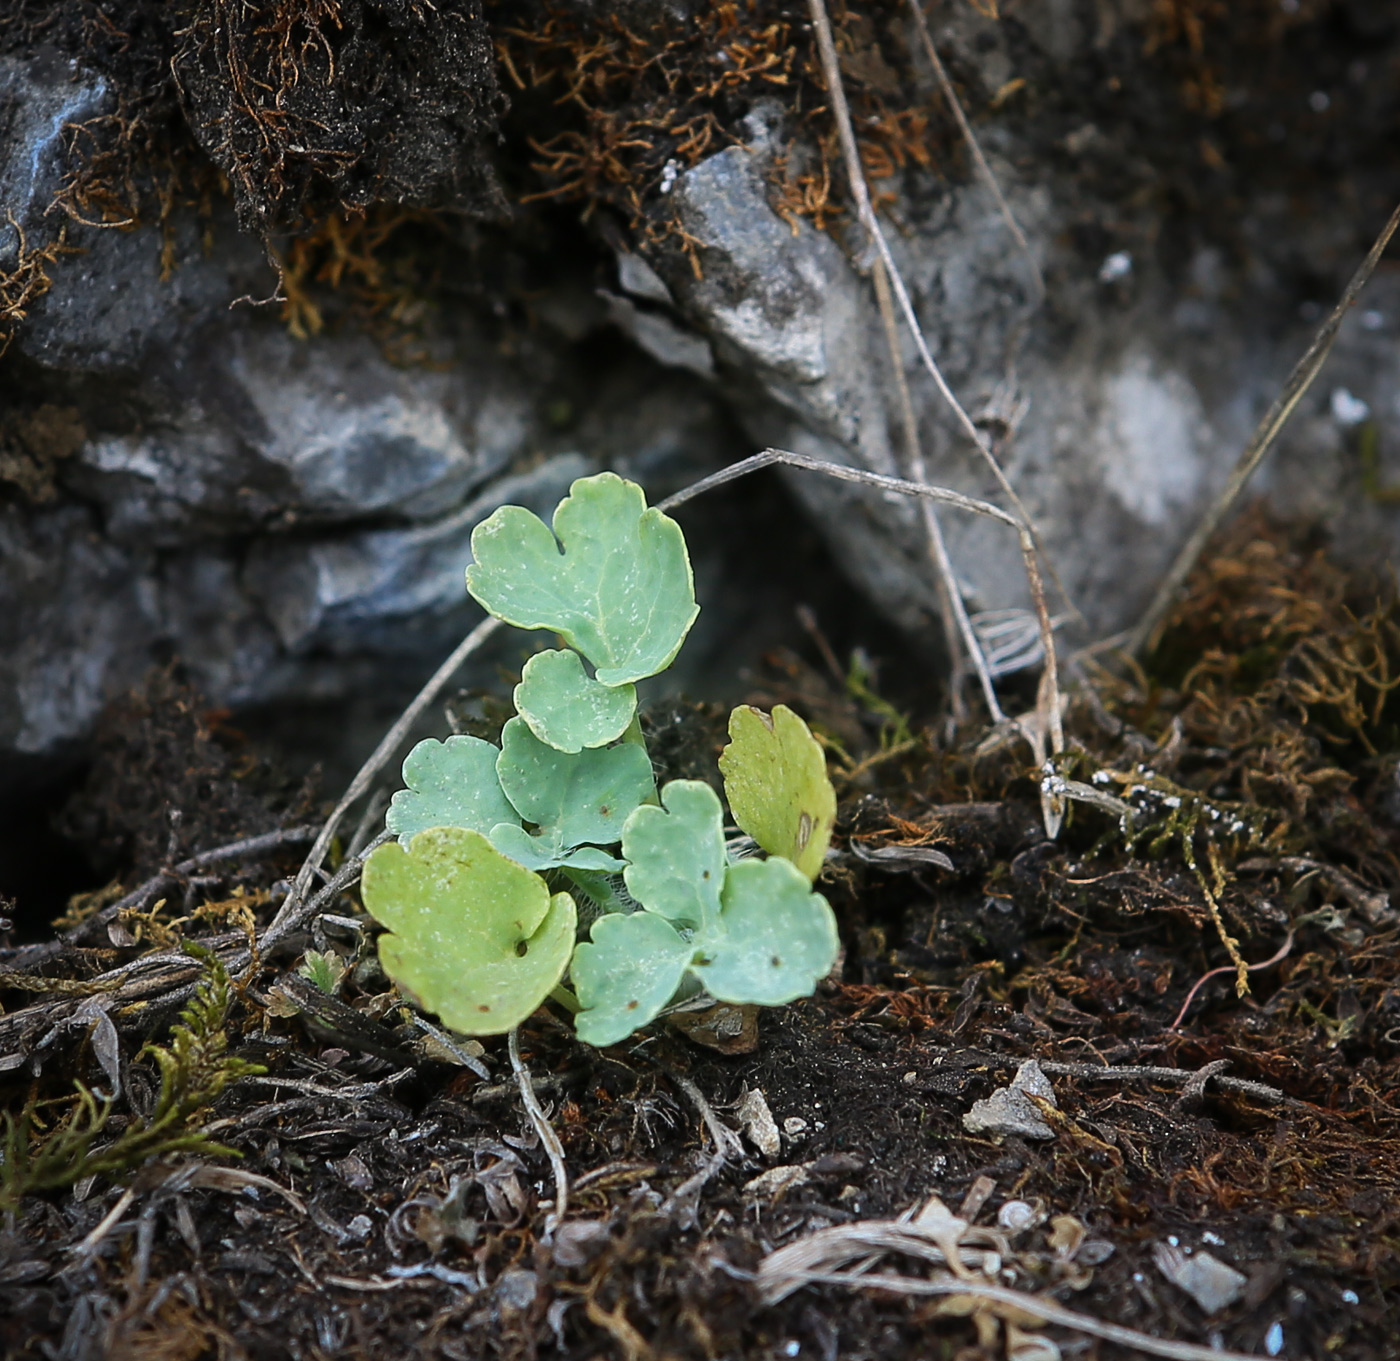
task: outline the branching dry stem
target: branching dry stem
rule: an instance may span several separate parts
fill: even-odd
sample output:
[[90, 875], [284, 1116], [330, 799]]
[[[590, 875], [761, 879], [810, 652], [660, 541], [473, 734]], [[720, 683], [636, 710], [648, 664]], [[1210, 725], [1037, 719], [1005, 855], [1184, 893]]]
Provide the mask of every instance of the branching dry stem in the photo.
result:
[[1064, 743], [1059, 701], [1058, 667], [1053, 634], [1038, 557], [1039, 548], [1033, 520], [979, 429], [952, 391], [927, 346], [912, 302], [871, 203], [845, 96], [832, 31], [824, 0], [808, 0], [822, 66], [851, 190], [860, 219], [887, 272], [889, 282], [913, 338], [920, 360], [955, 416], [957, 423], [979, 452], [1016, 513], [1018, 529], [1023, 530], [1032, 547], [1025, 565], [1032, 601], [1040, 627], [1046, 667], [1046, 725], [1053, 753], [1062, 751]]

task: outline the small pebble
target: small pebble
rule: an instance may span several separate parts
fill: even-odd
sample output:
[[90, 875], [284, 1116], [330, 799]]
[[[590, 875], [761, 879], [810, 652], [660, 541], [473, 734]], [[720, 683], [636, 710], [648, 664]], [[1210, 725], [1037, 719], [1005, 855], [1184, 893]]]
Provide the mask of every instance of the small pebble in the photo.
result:
[[799, 1116], [787, 1117], [783, 1122], [783, 1132], [790, 1138], [795, 1138], [805, 1133], [808, 1128], [808, 1122]]

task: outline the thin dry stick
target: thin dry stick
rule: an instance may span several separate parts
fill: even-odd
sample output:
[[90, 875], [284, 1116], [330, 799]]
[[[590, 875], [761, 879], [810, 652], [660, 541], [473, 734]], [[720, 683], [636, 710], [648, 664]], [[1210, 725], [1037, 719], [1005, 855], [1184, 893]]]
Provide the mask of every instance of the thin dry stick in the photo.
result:
[[699, 496], [759, 470], [776, 465], [789, 466], [899, 494], [930, 499], [996, 520], [1026, 537], [1023, 525], [1014, 515], [991, 503], [951, 490], [819, 459], [811, 456], [770, 447], [727, 466], [666, 498], [657, 505], [658, 510], [668, 512]]
[[[999, 724], [1005, 721], [983, 650], [968, 617], [934, 504], [926, 499], [919, 502], [930, 553], [935, 566], [944, 629], [951, 660], [955, 668], [965, 650], [977, 674], [993, 722]], [[917, 422], [906, 378], [889, 281], [882, 261], [877, 260], [872, 271], [895, 383], [905, 447], [905, 465], [912, 480], [922, 483], [928, 479], [918, 434]], [[961, 703], [960, 686], [953, 685], [954, 712], [958, 713]]]
[[[1167, 1085], [1188, 1086], [1202, 1077], [1200, 1071], [1143, 1065], [1115, 1066], [1040, 1060], [1039, 1065], [1046, 1074], [1068, 1076], [1083, 1080], [1121, 1082], [1140, 1080], [1159, 1082]], [[1283, 1104], [1293, 1100], [1274, 1087], [1252, 1080], [1213, 1074], [1209, 1077], [1221, 1090], [1258, 1100], [1267, 1104]]]
[[892, 288], [909, 327], [921, 360], [964, 432], [978, 450], [1016, 511], [1030, 525], [1030, 517], [982, 434], [950, 388], [928, 349], [907, 291], [871, 204], [845, 95], [829, 19], [823, 0], [809, 0], [809, 8], [818, 42], [818, 48], [852, 195], [856, 203], [858, 216], [887, 270]]
[[393, 757], [420, 717], [435, 701], [463, 663], [502, 627], [502, 620], [488, 618], [474, 628], [433, 675], [391, 728], [357, 774], [321, 830], [299, 873], [292, 889], [269, 929], [269, 935], [285, 934], [285, 921], [299, 912], [315, 875], [320, 869], [333, 838], [348, 811], [369, 788], [380, 771]]
[[843, 87], [831, 27], [824, 0], [809, 0], [809, 9], [852, 195], [856, 202], [859, 217], [880, 256], [922, 362], [964, 431], [981, 455], [1016, 512], [1033, 548], [1026, 568], [1033, 602], [1038, 619], [1044, 648], [1047, 685], [1048, 726], [1053, 752], [1062, 751], [1064, 743], [1059, 701], [1058, 671], [1053, 633], [1036, 549], [1034, 524], [1031, 517], [980, 431], [957, 399], [927, 347], [913, 305], [873, 209], [865, 180]]
[[200, 869], [226, 861], [254, 857], [282, 847], [311, 840], [315, 834], [315, 827], [303, 826], [282, 829], [247, 838], [197, 854], [154, 876], [115, 902], [85, 920], [56, 940], [21, 948], [11, 963], [16, 970], [30, 967], [71, 945], [78, 945], [125, 911], [134, 907], [143, 907], [160, 892]]
[[1012, 211], [969, 123], [935, 47], [920, 0], [909, 0], [909, 6], [920, 34], [926, 53], [942, 94], [949, 107], [973, 158], [976, 168], [987, 186], [1010, 233], [1026, 259], [1038, 301], [1043, 300], [1046, 292], [1042, 275], [1027, 240]]
[[1372, 275], [1400, 223], [1400, 207], [1396, 208], [1347, 286], [1335, 308], [1317, 332], [1309, 348], [1295, 366], [1284, 387], [1266, 413], [1232, 471], [1224, 489], [1197, 526], [1161, 582], [1149, 608], [1130, 635], [1126, 647], [1131, 654], [1140, 655], [1157, 644], [1164, 621], [1179, 592], [1207, 544], [1234, 507], [1244, 489], [1326, 361], [1342, 323]]
[[518, 1085], [522, 1102], [549, 1158], [555, 1182], [556, 1195], [554, 1212], [546, 1218], [545, 1235], [549, 1236], [564, 1222], [568, 1207], [568, 1174], [561, 1142], [539, 1101], [529, 1071], [520, 1055], [518, 1026], [510, 1030], [508, 1040], [509, 1057]]
[[1017, 531], [1025, 569], [1040, 620], [1042, 642], [1046, 644], [1047, 672], [1053, 697], [1051, 724], [1053, 750], [1060, 751], [1063, 744], [1054, 661], [1053, 643], [1037, 561], [1035, 544], [1028, 526], [1017, 517], [995, 505], [956, 492], [922, 483], [871, 472], [784, 450], [769, 448], [718, 471], [660, 502], [658, 508], [666, 512], [697, 496], [757, 470], [776, 464], [795, 467], [835, 478], [946, 504], [999, 521]]
[[982, 1300], [1037, 1317], [1044, 1321], [1172, 1361], [1258, 1361], [1257, 1356], [1200, 1345], [1157, 1338], [1124, 1326], [1105, 1322], [1065, 1307], [1052, 1300], [1003, 1287], [960, 1280], [931, 1280], [894, 1274], [812, 1273], [805, 1275], [805, 1283], [836, 1285], [854, 1288], [883, 1290], [895, 1294], [934, 1296], [959, 1296]]

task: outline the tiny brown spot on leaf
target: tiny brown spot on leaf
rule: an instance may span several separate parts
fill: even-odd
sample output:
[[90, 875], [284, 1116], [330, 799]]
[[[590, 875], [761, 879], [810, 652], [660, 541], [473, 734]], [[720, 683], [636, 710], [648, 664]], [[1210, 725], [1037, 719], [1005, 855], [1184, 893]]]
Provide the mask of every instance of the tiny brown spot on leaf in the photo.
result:
[[799, 818], [797, 834], [797, 847], [799, 851], [805, 848], [810, 838], [813, 828], [813, 821], [809, 813], [803, 811]]
[[782, 961], [780, 957], [776, 955], [771, 957], [770, 962], [773, 968], [777, 968], [782, 966]]
[[489, 1012], [491, 1008], [488, 1004], [478, 1004], [477, 1008], [479, 1012], [485, 1013]]
[[639, 1001], [635, 999], [628, 1002], [626, 1009], [630, 1011], [639, 1008]]

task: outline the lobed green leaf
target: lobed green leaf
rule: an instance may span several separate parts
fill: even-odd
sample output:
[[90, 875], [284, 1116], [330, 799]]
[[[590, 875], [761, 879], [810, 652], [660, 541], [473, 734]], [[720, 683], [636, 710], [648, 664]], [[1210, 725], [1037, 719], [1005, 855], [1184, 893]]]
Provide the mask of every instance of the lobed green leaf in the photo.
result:
[[647, 507], [641, 487], [610, 472], [577, 480], [553, 514], [553, 533], [537, 516], [521, 507], [503, 506], [475, 528], [472, 537], [473, 563], [467, 573], [468, 590], [490, 613], [520, 628], [550, 628], [594, 665], [599, 683], [616, 687], [656, 674], [670, 665], [698, 613], [689, 559], [680, 526], [656, 509]]
[[626, 887], [644, 910], [601, 916], [593, 925], [590, 939], [576, 948], [571, 974], [582, 1009], [575, 1021], [581, 1039], [594, 1044], [614, 1044], [656, 1017], [690, 973], [719, 1001], [776, 1005], [809, 994], [835, 963], [839, 944], [834, 914], [800, 869], [780, 857], [726, 864], [720, 800], [705, 783], [675, 780], [662, 791], [662, 807], [640, 806], [628, 819], [623, 836]]
[[489, 743], [470, 736], [452, 736], [444, 742], [428, 738], [416, 744], [403, 763], [403, 778], [408, 788], [396, 792], [386, 815], [386, 826], [406, 847], [418, 833], [433, 827], [457, 827], [488, 834], [498, 823], [519, 823], [519, 817], [501, 789], [496, 768], [499, 750]]
[[636, 712], [637, 697], [634, 685], [606, 686], [587, 675], [578, 653], [567, 650], [546, 650], [536, 654], [525, 663], [520, 684], [513, 691], [518, 713], [538, 739], [566, 754], [603, 746], [622, 736]]
[[662, 795], [664, 806], [640, 806], [627, 818], [622, 837], [622, 853], [628, 864], [623, 876], [630, 894], [650, 911], [697, 928], [711, 925], [719, 918], [726, 864], [722, 804], [713, 790], [701, 781], [680, 780], [667, 783]]
[[[538, 846], [563, 851], [586, 844], [607, 845], [619, 842], [627, 818], [641, 803], [656, 798], [650, 759], [643, 747], [629, 742], [614, 747], [563, 753], [536, 738], [522, 718], [514, 718], [504, 726], [497, 772], [502, 790], [522, 819], [539, 828]], [[581, 865], [585, 868], [605, 868], [600, 865]]]
[[380, 960], [389, 976], [425, 1009], [437, 1013], [450, 1029], [466, 1034], [505, 1033], [528, 1017], [562, 979], [573, 951], [577, 917], [572, 897], [563, 893], [551, 896], [543, 878], [498, 852], [479, 831], [439, 826], [419, 833], [407, 849], [394, 842], [380, 847], [366, 861], [360, 888], [366, 908], [390, 932], [379, 939]]
[[780, 1005], [812, 993], [816, 985], [833, 967], [840, 947], [835, 918], [825, 898], [813, 892], [804, 873], [786, 859], [775, 857], [766, 860], [748, 859], [729, 866], [723, 888], [720, 930], [696, 936], [697, 956], [693, 969], [707, 990], [720, 1002]]
[[611, 914], [599, 918], [591, 929], [591, 941], [576, 946], [570, 976], [582, 1009], [575, 1019], [577, 1033], [584, 1042], [600, 1047], [614, 1044], [654, 1020], [679, 987], [693, 949], [667, 920], [654, 913], [642, 911], [627, 915]]

